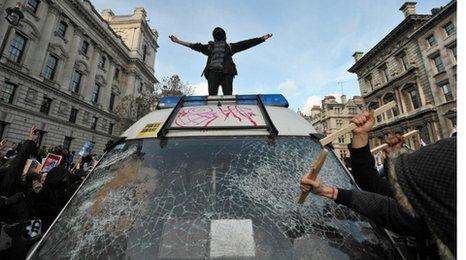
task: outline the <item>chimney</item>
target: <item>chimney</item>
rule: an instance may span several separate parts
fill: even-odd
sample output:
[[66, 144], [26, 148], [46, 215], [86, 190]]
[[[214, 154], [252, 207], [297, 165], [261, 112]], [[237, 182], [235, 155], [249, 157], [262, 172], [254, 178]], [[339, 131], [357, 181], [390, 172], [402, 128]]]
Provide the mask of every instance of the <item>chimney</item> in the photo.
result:
[[432, 9], [431, 10], [431, 14], [434, 15], [438, 13], [441, 9], [442, 8], [434, 8]]
[[362, 57], [364, 53], [359, 51], [357, 51], [352, 55], [354, 58], [355, 62], [358, 62]]
[[415, 15], [416, 13], [416, 6], [415, 8], [416, 2], [405, 2], [400, 8], [399, 10], [403, 12], [406, 19], [409, 15]]
[[346, 104], [347, 102], [347, 100], [346, 95], [342, 94], [344, 95], [341, 95], [341, 102], [342, 104]]

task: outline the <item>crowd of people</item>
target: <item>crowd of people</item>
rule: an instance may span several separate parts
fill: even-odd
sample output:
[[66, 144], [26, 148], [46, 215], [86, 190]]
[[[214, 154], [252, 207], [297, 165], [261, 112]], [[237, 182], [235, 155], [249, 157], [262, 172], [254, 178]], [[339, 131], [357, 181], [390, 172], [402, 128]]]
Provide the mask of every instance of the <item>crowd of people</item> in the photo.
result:
[[[6, 151], [0, 156], [0, 259], [24, 259], [32, 245], [39, 240], [81, 183], [87, 174], [95, 164], [94, 155], [88, 152], [77, 156], [74, 151], [70, 152], [60, 146], [48, 149], [44, 146], [40, 147], [37, 144], [38, 132], [33, 125], [23, 142], [6, 147], [8, 141], [0, 140], [0, 151]], [[31, 161], [43, 162], [49, 153], [61, 157], [60, 163], [50, 168], [45, 172], [39, 168], [31, 166]]]

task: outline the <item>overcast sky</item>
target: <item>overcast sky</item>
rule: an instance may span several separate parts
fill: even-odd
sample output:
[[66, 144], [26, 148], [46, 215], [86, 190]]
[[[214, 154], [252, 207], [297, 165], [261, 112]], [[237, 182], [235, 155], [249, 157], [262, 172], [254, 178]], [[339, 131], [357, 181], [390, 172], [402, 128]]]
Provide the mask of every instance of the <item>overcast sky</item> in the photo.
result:
[[[159, 80], [167, 76], [178, 74], [184, 82], [194, 86], [197, 94], [207, 95], [207, 83], [204, 77], [200, 77], [206, 61], [206, 56], [181, 46], [171, 43], [168, 37], [171, 33], [186, 41], [206, 43], [212, 38], [211, 34], [213, 27], [222, 26], [227, 31], [227, 41], [234, 42], [273, 33], [273, 37], [264, 43], [234, 56], [239, 75], [234, 80], [234, 94], [264, 93], [283, 93], [288, 100], [292, 109], [308, 113], [312, 105], [319, 104], [323, 96], [331, 94], [341, 96], [343, 86], [343, 93], [350, 97], [360, 94], [356, 76], [346, 71], [355, 63], [352, 54], [357, 50], [367, 52], [371, 48], [404, 19], [402, 12], [398, 10], [405, 1], [399, 0], [323, 0], [319, 1], [303, 0], [253, 0], [220, 1], [213, 0], [91, 0], [98, 11], [109, 8], [117, 15], [132, 14], [134, 7], [140, 6], [144, 7], [148, 15], [150, 26], [158, 31], [159, 35], [158, 43], [159, 47], [156, 57], [155, 75]], [[446, 5], [450, 1], [444, 0], [422, 0], [417, 3], [417, 13], [429, 13], [432, 8]]]

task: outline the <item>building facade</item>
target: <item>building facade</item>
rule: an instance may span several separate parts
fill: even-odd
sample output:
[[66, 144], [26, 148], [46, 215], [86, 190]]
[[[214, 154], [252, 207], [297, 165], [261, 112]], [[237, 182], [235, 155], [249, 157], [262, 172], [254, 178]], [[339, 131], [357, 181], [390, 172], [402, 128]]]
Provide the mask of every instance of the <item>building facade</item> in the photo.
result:
[[[341, 102], [337, 102], [335, 96], [326, 96], [322, 101], [322, 105], [312, 107], [310, 116], [304, 116], [311, 123], [318, 133], [325, 135], [329, 135], [347, 125], [354, 116], [362, 112], [364, 105], [363, 99], [359, 96], [355, 96], [351, 99], [347, 100], [345, 95], [341, 95]], [[338, 139], [332, 142], [335, 152], [343, 162], [347, 162], [349, 155], [348, 145], [351, 141], [352, 135], [349, 133], [344, 136], [339, 137]]]
[[[439, 114], [452, 117], [456, 117], [456, 101], [451, 100], [450, 93], [456, 99], [456, 79], [452, 80], [449, 76], [456, 78], [456, 67], [448, 66], [449, 72], [437, 71], [433, 72], [432, 65], [435, 65], [437, 54], [447, 55], [446, 47], [454, 45], [434, 44], [428, 51], [423, 48], [425, 41], [433, 41], [427, 35], [431, 36], [434, 27], [438, 29], [448, 23], [446, 19], [456, 26], [456, 20], [446, 18], [438, 19], [437, 9], [433, 10], [434, 14], [416, 14], [415, 2], [407, 2], [399, 9], [404, 13], [405, 19], [366, 54], [359, 52], [354, 53], [355, 64], [348, 70], [357, 75], [362, 96], [367, 106], [374, 109], [391, 101], [396, 101], [397, 107], [377, 118], [377, 123], [370, 135], [371, 146], [376, 146], [382, 144], [385, 135], [391, 132], [407, 132], [415, 129], [419, 130], [419, 135], [409, 139], [409, 145], [414, 148], [419, 148], [422, 142], [430, 143], [448, 136], [452, 129], [454, 122], [449, 127], [444, 120], [439, 118]], [[449, 87], [445, 87], [449, 101], [440, 102], [439, 91], [444, 83], [448, 83]], [[451, 44], [451, 39], [441, 38]], [[456, 14], [456, 1], [449, 4], [455, 3], [454, 11]], [[430, 23], [435, 25], [427, 26], [432, 29], [424, 28]], [[452, 107], [454, 107], [455, 114], [452, 116]], [[443, 16], [451, 18], [453, 14], [449, 15]], [[432, 80], [439, 77], [438, 81]]]
[[131, 114], [131, 110], [120, 109], [124, 113], [117, 113], [123, 99], [134, 99], [148, 91], [153, 91], [153, 86], [157, 81], [154, 75], [154, 64], [157, 47], [157, 32], [149, 27], [146, 21], [146, 14], [144, 8], [135, 8], [133, 15], [116, 16], [109, 10], [104, 10], [100, 15], [89, 0], [70, 0], [66, 1], [48, 0], [26, 0], [21, 8], [24, 18], [17, 27], [5, 22], [6, 8], [15, 6], [17, 0], [7, 0], [0, 4], [1, 15], [0, 32], [0, 138], [5, 138], [12, 142], [20, 142], [34, 123], [40, 131], [40, 144], [48, 147], [60, 145], [78, 152], [86, 140], [95, 141], [95, 153], [101, 153], [107, 142], [120, 134], [123, 130], [119, 123], [123, 120], [137, 120]]

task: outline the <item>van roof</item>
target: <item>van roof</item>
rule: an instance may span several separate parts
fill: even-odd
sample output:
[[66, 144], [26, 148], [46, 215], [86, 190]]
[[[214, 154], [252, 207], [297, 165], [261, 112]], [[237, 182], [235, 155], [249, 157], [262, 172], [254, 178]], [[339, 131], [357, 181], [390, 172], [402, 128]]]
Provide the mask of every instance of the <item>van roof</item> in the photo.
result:
[[124, 132], [121, 136], [127, 139], [177, 137], [200, 136], [235, 136], [268, 135], [291, 136], [308, 136], [316, 132], [312, 125], [297, 113], [288, 108], [288, 101], [280, 94], [270, 94], [266, 95], [207, 96], [164, 97], [157, 106], [158, 110], [151, 112], [139, 120]]

